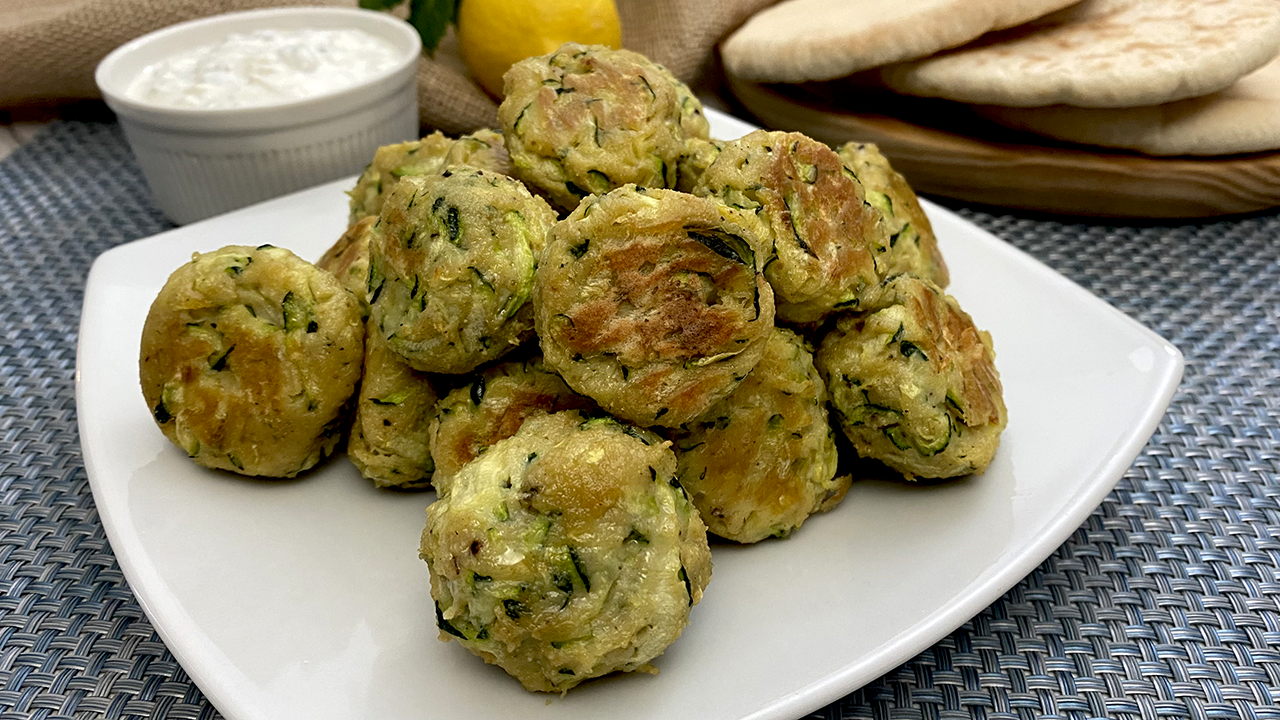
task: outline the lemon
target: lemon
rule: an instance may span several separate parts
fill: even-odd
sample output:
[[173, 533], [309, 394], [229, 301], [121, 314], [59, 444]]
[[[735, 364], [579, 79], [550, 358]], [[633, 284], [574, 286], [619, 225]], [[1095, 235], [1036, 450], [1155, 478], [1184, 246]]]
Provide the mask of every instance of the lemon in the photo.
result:
[[513, 64], [527, 57], [551, 53], [565, 42], [605, 45], [615, 48], [621, 47], [621, 26], [614, 0], [460, 0], [456, 22], [460, 53], [473, 78], [491, 95], [500, 98], [503, 92], [503, 75]]

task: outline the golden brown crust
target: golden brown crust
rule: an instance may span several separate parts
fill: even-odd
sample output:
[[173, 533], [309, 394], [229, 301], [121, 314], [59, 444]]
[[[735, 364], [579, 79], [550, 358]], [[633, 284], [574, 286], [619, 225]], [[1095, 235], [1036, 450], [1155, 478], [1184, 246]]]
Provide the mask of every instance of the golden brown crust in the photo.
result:
[[567, 43], [550, 55], [529, 58], [513, 66], [505, 76], [505, 98], [498, 111], [504, 136], [516, 174], [567, 213], [590, 193], [600, 194], [629, 183], [650, 187], [675, 187], [678, 163], [684, 151], [684, 143], [689, 137], [707, 138], [709, 127], [697, 98], [665, 69], [635, 52]]
[[638, 424], [675, 426], [696, 418], [735, 387], [758, 361], [773, 320], [773, 294], [756, 267], [755, 239], [714, 202], [674, 191], [628, 186], [586, 201], [556, 228], [539, 267], [534, 295], [537, 329], [547, 364], [561, 374], [571, 387], [596, 401], [609, 412]]
[[733, 393], [715, 405], [704, 417], [671, 433], [678, 460], [677, 476], [711, 531], [730, 540], [749, 543], [772, 537], [786, 537], [814, 513], [832, 507], [847, 491], [851, 477], [835, 478], [837, 459], [834, 435], [827, 419], [825, 386], [802, 339], [788, 330], [777, 328], [772, 333], [760, 362]]
[[557, 374], [547, 368], [540, 357], [501, 363], [477, 375], [468, 383], [452, 391], [440, 402], [429, 430], [431, 453], [435, 461], [435, 483], [438, 489], [444, 487], [453, 475], [499, 440], [513, 436], [529, 417], [566, 410], [594, 411], [595, 403], [572, 391]]
[[310, 468], [333, 450], [342, 437], [344, 411], [359, 379], [363, 344], [358, 304], [334, 277], [280, 248], [229, 246], [207, 254], [198, 254], [172, 274], [152, 305], [142, 332], [140, 378], [145, 399], [163, 433], [201, 465], [254, 476], [289, 477]]
[[940, 251], [930, 222], [914, 191], [905, 178], [892, 167], [888, 160], [874, 144], [849, 142], [837, 149], [843, 165], [852, 172], [863, 185], [868, 202], [879, 210], [884, 217], [889, 239], [885, 265], [885, 277], [901, 274], [910, 274], [932, 282], [943, 289], [949, 284], [949, 272]]
[[828, 385], [834, 410], [844, 431], [860, 455], [881, 461], [908, 477], [946, 478], [985, 470], [994, 455], [1008, 418], [989, 334], [977, 329], [955, 300], [930, 283], [907, 275], [886, 282], [869, 300], [863, 313], [840, 318], [820, 347], [815, 361]]
[[888, 245], [885, 229], [876, 210], [865, 203], [862, 186], [845, 171], [838, 156], [826, 146], [798, 133], [771, 132], [759, 130], [726, 145], [698, 180], [694, 193], [721, 201], [755, 219], [754, 227], [771, 249], [766, 259], [765, 274], [776, 294], [778, 319], [801, 324], [819, 321], [834, 309], [855, 307], [862, 293], [879, 283], [882, 273], [876, 262], [877, 249]]

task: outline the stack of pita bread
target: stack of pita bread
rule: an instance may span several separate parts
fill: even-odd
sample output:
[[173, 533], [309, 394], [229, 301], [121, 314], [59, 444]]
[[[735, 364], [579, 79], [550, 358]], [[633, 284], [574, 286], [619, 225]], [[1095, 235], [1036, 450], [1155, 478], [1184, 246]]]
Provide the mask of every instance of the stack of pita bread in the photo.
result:
[[967, 103], [984, 117], [1002, 125], [1076, 143], [1125, 149], [1158, 156], [1215, 156], [1280, 150], [1280, 0], [888, 0], [786, 0], [755, 15], [722, 45], [722, 56], [729, 75], [755, 82], [799, 82], [829, 80], [858, 74], [898, 93]]

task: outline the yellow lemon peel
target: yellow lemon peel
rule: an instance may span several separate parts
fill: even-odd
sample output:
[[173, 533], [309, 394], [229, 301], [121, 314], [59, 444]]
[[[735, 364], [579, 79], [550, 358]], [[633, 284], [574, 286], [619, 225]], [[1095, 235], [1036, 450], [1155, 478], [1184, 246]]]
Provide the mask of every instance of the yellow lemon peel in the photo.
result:
[[457, 16], [457, 35], [462, 58], [473, 78], [491, 95], [501, 99], [503, 92], [503, 75], [515, 63], [528, 57], [549, 54], [568, 41], [621, 48], [621, 26], [614, 0], [461, 0]]

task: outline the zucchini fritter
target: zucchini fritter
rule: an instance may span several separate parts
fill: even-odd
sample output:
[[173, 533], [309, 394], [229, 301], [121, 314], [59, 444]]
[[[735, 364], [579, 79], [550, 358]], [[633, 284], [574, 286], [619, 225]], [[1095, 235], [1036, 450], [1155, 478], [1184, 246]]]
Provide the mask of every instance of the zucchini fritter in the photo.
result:
[[607, 412], [644, 426], [677, 426], [696, 418], [734, 389], [759, 360], [773, 324], [773, 294], [757, 268], [754, 236], [727, 218], [731, 212], [712, 201], [673, 191], [626, 186], [598, 198], [589, 198], [555, 228], [538, 270], [534, 293], [536, 328], [547, 365], [561, 374], [570, 387], [598, 402]]
[[827, 415], [825, 386], [802, 339], [790, 331], [775, 327], [759, 363], [733, 393], [715, 405], [701, 420], [689, 423], [672, 434], [678, 461], [677, 477], [704, 519], [709, 531], [738, 542], [753, 543], [768, 537], [786, 537], [812, 514], [835, 506], [848, 490], [851, 476], [836, 478], [837, 454], [834, 436]]
[[532, 310], [528, 306], [538, 254], [556, 217], [545, 201], [530, 194], [517, 180], [493, 172], [455, 166], [436, 176], [406, 176], [398, 183], [385, 204], [370, 244], [369, 298], [372, 320], [392, 348], [418, 370], [453, 374], [470, 372], [482, 363], [497, 359], [533, 335]]
[[893, 168], [875, 144], [850, 142], [840, 147], [837, 152], [844, 166], [851, 171], [863, 186], [867, 201], [881, 212], [885, 220], [888, 238], [885, 267], [886, 277], [902, 274], [910, 274], [932, 282], [940, 288], [945, 288], [949, 282], [949, 273], [940, 251], [930, 222], [913, 190], [904, 177]]
[[431, 451], [436, 466], [434, 482], [438, 490], [443, 490], [449, 479], [463, 466], [478, 456], [497, 441], [514, 435], [525, 421], [532, 416], [566, 410], [595, 410], [595, 403], [572, 391], [557, 374], [545, 367], [541, 357], [502, 363], [477, 374], [471, 382], [452, 391], [440, 402], [429, 432]]
[[703, 523], [674, 479], [675, 457], [659, 437], [604, 417], [586, 420], [576, 411], [533, 417], [513, 437], [500, 441], [453, 476], [450, 489], [428, 508], [420, 553], [429, 566], [441, 640], [455, 640], [485, 661], [500, 666], [531, 691], [562, 692], [587, 679], [614, 672], [643, 669], [679, 637], [711, 576], [711, 558]]
[[342, 437], [344, 411], [360, 377], [363, 338], [358, 303], [332, 276], [283, 249], [265, 245], [258, 247], [228, 246], [206, 254], [198, 254], [172, 274], [152, 304], [143, 329], [140, 357], [140, 377], [144, 398], [163, 434], [201, 465], [254, 476], [290, 477], [308, 469], [333, 450]]
[[815, 361], [826, 382], [839, 423], [859, 454], [881, 461], [907, 477], [944, 478], [984, 471], [994, 455], [1008, 418], [989, 334], [977, 329], [955, 300], [933, 284], [910, 276], [899, 276], [876, 291], [858, 314], [841, 317], [822, 342]]
[[529, 58], [514, 65], [505, 75], [505, 98], [498, 111], [504, 137], [516, 175], [568, 213], [588, 194], [601, 194], [628, 183], [665, 188], [676, 187], [677, 166], [688, 138], [708, 138], [709, 126], [697, 98], [667, 70], [635, 52], [567, 43], [550, 55]]
[[682, 192], [692, 193], [702, 175], [718, 156], [725, 146], [724, 142], [713, 139], [691, 138], [686, 141], [684, 152], [677, 165], [677, 180], [676, 189]]
[[501, 135], [493, 130], [483, 129], [453, 140], [438, 131], [420, 139], [380, 147], [358, 180], [356, 186], [349, 192], [350, 222], [354, 223], [365, 217], [378, 215], [386, 198], [401, 178], [407, 176], [436, 174], [453, 165], [466, 165], [506, 175], [511, 174], [511, 166]]
[[366, 333], [364, 368], [347, 450], [348, 456], [363, 476], [379, 487], [418, 489], [430, 487], [434, 468], [428, 442], [428, 426], [434, 416], [438, 395], [427, 375], [413, 369], [398, 355], [390, 350], [379, 332], [370, 327]]
[[863, 188], [842, 165], [840, 159], [830, 148], [801, 134], [758, 130], [726, 145], [702, 174], [693, 193], [716, 199], [754, 219], [753, 227], [769, 248], [763, 270], [776, 295], [778, 319], [795, 323], [812, 323], [820, 320], [833, 310], [857, 307], [861, 294], [879, 283], [883, 274], [876, 261], [877, 247], [887, 247], [887, 235], [879, 212], [865, 202]]
[[346, 289], [354, 295], [361, 308], [362, 315], [368, 317], [367, 287], [369, 248], [372, 230], [378, 219], [376, 216], [369, 216], [351, 224], [335, 244], [327, 250], [317, 262], [316, 266], [332, 273]]

